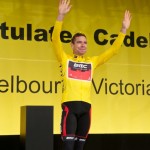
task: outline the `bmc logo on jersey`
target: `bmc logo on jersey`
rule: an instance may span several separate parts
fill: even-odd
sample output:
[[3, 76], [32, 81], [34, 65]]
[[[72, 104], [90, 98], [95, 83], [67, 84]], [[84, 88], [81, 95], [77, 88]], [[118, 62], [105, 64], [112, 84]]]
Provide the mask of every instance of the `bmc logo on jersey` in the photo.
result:
[[74, 68], [76, 68], [87, 69], [87, 64], [75, 63], [74, 64]]
[[91, 75], [92, 64], [90, 63], [85, 63], [79, 62], [81, 63], [70, 61], [68, 61], [68, 78], [80, 80], [91, 81], [92, 78]]

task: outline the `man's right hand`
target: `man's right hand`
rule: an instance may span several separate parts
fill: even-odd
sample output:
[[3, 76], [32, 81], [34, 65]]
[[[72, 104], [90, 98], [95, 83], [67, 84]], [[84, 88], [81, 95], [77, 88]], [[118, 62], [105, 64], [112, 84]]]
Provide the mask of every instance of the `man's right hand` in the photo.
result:
[[59, 3], [58, 15], [57, 19], [58, 21], [62, 21], [64, 17], [70, 10], [72, 6], [71, 4], [70, 6], [70, 0], [60, 0]]

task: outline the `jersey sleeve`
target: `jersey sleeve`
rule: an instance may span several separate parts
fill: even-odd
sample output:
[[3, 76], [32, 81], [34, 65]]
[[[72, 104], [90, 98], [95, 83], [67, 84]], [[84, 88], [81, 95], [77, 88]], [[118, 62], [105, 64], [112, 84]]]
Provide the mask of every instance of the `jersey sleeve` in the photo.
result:
[[123, 42], [125, 35], [124, 33], [120, 32], [117, 38], [109, 49], [103, 52], [103, 53], [98, 56], [93, 56], [92, 59], [93, 63], [94, 61], [95, 67], [93, 68], [95, 68], [100, 65], [104, 63], [114, 56], [114, 55], [118, 53], [121, 46]]
[[64, 22], [60, 21], [56, 21], [54, 27], [53, 33], [52, 34], [52, 38], [53, 48], [58, 61], [61, 63], [62, 61], [63, 55], [65, 55], [64, 51], [63, 50], [62, 43], [60, 39], [60, 35], [62, 27], [62, 23]]

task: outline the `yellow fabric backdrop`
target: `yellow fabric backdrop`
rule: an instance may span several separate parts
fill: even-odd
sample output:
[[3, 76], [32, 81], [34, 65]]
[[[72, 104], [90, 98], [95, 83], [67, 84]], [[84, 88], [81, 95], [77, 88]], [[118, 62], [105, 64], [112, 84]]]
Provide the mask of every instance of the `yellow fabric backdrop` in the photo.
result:
[[[73, 5], [71, 12], [66, 16], [64, 21], [62, 38], [66, 52], [71, 53], [70, 45], [67, 41], [71, 39], [65, 36], [71, 35], [78, 31], [83, 32], [88, 36], [88, 51], [87, 55], [91, 56], [99, 54], [109, 47], [111, 42], [115, 39], [114, 35], [118, 34], [120, 30], [123, 16], [125, 9], [129, 9], [133, 17], [132, 23], [120, 52], [120, 53], [105, 64], [97, 69], [93, 78], [92, 97], [93, 108], [92, 109], [92, 121], [90, 133], [150, 133], [150, 123], [149, 119], [150, 113], [150, 101], [149, 97], [150, 93], [150, 32], [149, 28], [150, 20], [150, 1], [148, 0], [101, 0], [95, 0], [91, 1], [83, 0], [72, 0], [71, 2]], [[0, 135], [9, 135], [20, 134], [20, 107], [26, 105], [49, 105], [54, 106], [54, 133], [60, 133], [60, 121], [61, 109], [60, 105], [61, 95], [61, 87], [59, 73], [59, 65], [53, 53], [51, 42], [51, 33], [57, 14], [58, 0], [6, 0], [1, 0], [0, 15], [0, 121]], [[106, 43], [102, 44], [105, 39]]]

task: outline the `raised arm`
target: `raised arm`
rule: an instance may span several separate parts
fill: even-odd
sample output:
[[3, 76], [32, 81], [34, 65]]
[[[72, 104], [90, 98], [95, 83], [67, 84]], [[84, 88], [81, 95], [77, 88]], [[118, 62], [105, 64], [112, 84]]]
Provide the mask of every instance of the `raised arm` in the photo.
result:
[[54, 28], [52, 35], [52, 38], [53, 48], [58, 61], [60, 62], [62, 61], [62, 57], [65, 55], [65, 51], [64, 53], [62, 46], [62, 43], [60, 39], [60, 34], [62, 29], [62, 25], [64, 17], [70, 10], [71, 9], [70, 0], [61, 0], [59, 1], [58, 14], [57, 19], [55, 23]]
[[116, 54], [117, 54], [122, 44], [126, 33], [128, 28], [130, 27], [131, 20], [132, 18], [130, 13], [127, 9], [124, 14], [124, 17], [122, 23], [122, 27], [119, 34], [117, 38], [109, 49], [103, 52], [103, 53], [98, 56], [93, 57], [93, 61], [97, 62], [96, 63], [96, 66], [95, 67], [104, 63], [114, 56]]

